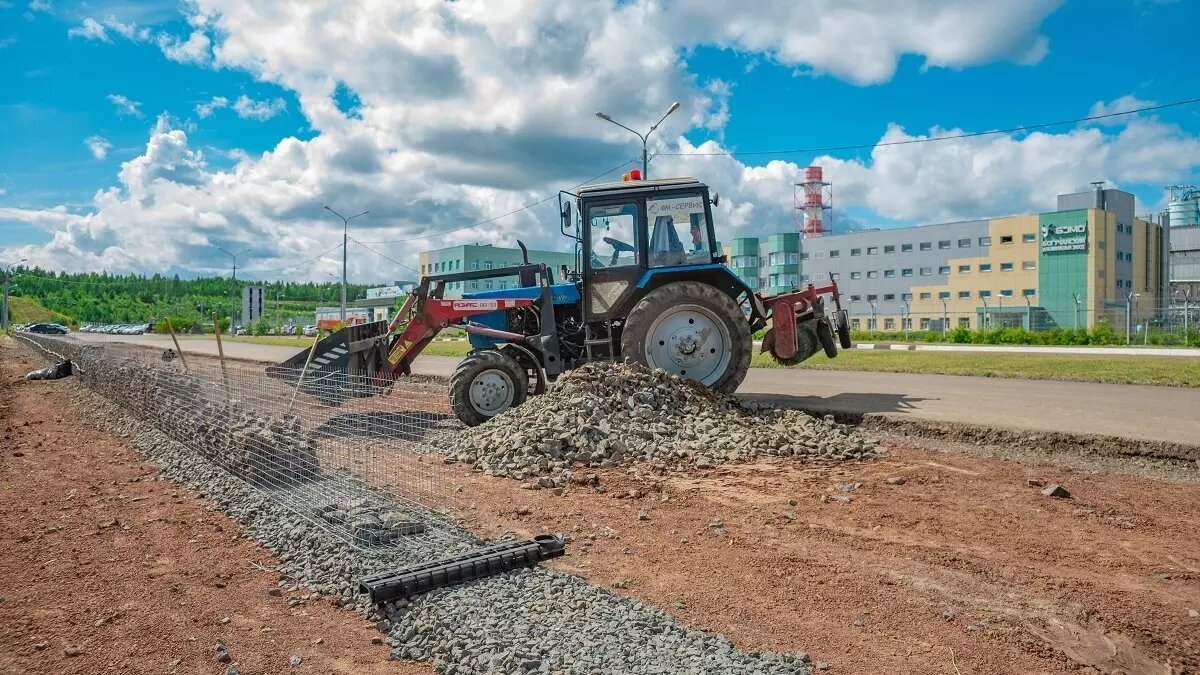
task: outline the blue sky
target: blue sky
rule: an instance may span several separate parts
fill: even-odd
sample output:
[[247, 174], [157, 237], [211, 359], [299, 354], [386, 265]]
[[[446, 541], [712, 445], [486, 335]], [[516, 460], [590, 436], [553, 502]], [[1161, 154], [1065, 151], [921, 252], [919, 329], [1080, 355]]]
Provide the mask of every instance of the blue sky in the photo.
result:
[[[218, 266], [205, 250], [225, 243], [255, 245], [265, 272], [322, 251], [333, 233], [318, 207], [335, 196], [373, 210], [368, 241], [396, 241], [462, 226], [542, 197], [638, 151], [626, 138], [589, 115], [600, 106], [630, 124], [649, 124], [672, 98], [685, 105], [659, 132], [658, 151], [732, 150], [726, 159], [660, 157], [652, 170], [697, 173], [731, 197], [728, 228], [737, 234], [786, 229], [792, 173], [814, 159], [813, 154], [737, 155], [739, 151], [876, 143], [888, 133], [928, 134], [932, 128], [977, 131], [1084, 116], [1090, 112], [1200, 97], [1194, 42], [1200, 2], [1022, 0], [1029, 8], [982, 9], [948, 0], [943, 17], [901, 1], [878, 26], [856, 25], [863, 15], [827, 16], [825, 27], [806, 20], [737, 16], [741, 26], [725, 27], [715, 3], [588, 5], [585, 26], [538, 2], [524, 16], [480, 18], [466, 2], [449, 9], [419, 3], [375, 17], [352, 5], [332, 3], [305, 16], [265, 1], [250, 9], [218, 0], [183, 3], [0, 1], [0, 251], [54, 267], [204, 273]], [[982, 143], [934, 143], [888, 165], [869, 150], [839, 152], [824, 160], [846, 221], [887, 226], [1016, 212], [1052, 203], [1054, 191], [1105, 178], [1135, 192], [1144, 208], [1160, 206], [1163, 182], [1198, 182], [1200, 104], [1098, 124], [1050, 129], [1045, 148], [1020, 134]], [[665, 60], [606, 43], [596, 24], [607, 17], [628, 21], [675, 13]], [[511, 236], [554, 218], [542, 211], [523, 212], [489, 227], [385, 248], [388, 256], [412, 262], [417, 251], [480, 237], [511, 245]], [[613, 60], [642, 58], [635, 68], [613, 76], [577, 48], [572, 29]], [[326, 260], [285, 272], [319, 277]], [[1080, 171], [1033, 175], [1046, 166], [1080, 164]], [[362, 100], [363, 116], [346, 114], [348, 94]], [[443, 31], [416, 41], [414, 22]], [[1102, 158], [1078, 162], [1069, 155], [1082, 147]], [[523, 42], [521, 29], [546, 27], [535, 41]], [[662, 39], [650, 27], [636, 27], [647, 43]], [[495, 64], [471, 56], [496, 49]], [[807, 31], [822, 45], [796, 42]], [[943, 161], [953, 183], [934, 170]], [[896, 44], [879, 44], [893, 28]]]

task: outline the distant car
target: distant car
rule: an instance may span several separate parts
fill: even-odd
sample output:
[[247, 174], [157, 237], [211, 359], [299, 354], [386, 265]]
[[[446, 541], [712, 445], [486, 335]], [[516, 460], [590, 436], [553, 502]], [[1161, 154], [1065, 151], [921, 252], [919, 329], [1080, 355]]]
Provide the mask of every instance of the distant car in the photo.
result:
[[67, 328], [61, 325], [49, 323], [39, 323], [28, 327], [26, 331], [41, 334], [53, 334], [64, 335], [69, 332]]
[[318, 333], [318, 327], [315, 325], [306, 325], [303, 329], [303, 335], [307, 337], [315, 337]]

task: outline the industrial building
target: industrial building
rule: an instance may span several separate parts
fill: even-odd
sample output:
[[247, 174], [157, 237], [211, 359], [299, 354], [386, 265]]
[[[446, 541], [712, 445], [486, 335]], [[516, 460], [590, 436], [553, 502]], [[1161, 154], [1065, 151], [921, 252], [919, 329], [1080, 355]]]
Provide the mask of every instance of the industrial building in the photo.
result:
[[[521, 261], [520, 249], [499, 247], [488, 244], [470, 244], [419, 253], [419, 269], [422, 276], [456, 272], [486, 270], [517, 266]], [[517, 286], [517, 276], [462, 282], [448, 283], [446, 297], [460, 297], [465, 292], [499, 289]], [[574, 269], [576, 256], [571, 252], [529, 250], [529, 260], [533, 263], [544, 263], [557, 274], [562, 265]]]
[[1134, 216], [1134, 195], [1095, 183], [1093, 191], [1058, 195], [1057, 210], [1052, 212], [892, 229], [878, 229], [804, 238], [798, 233], [782, 233], [763, 238], [741, 238], [731, 241], [727, 251], [730, 267], [754, 289], [776, 294], [809, 282], [819, 285], [837, 280], [854, 329], [874, 330], [969, 328], [1020, 326], [1035, 329], [1090, 327], [1105, 321], [1121, 333], [1127, 320], [1136, 325], [1155, 315], [1167, 286], [1167, 233], [1162, 225]]
[[1176, 302], [1186, 296], [1191, 302], [1200, 299], [1200, 188], [1188, 185], [1172, 185], [1166, 187], [1170, 194], [1168, 205], [1168, 216], [1170, 224], [1170, 277], [1172, 294]]

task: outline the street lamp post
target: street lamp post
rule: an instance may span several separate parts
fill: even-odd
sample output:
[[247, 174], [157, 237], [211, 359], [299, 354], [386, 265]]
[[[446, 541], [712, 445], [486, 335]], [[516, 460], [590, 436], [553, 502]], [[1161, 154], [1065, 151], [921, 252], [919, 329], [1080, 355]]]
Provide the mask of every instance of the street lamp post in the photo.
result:
[[1191, 287], [1183, 291], [1177, 291], [1172, 295], [1182, 295], [1184, 303], [1184, 334], [1183, 345], [1188, 347], [1189, 331], [1189, 317], [1190, 303]]
[[370, 212], [366, 210], [348, 218], [335, 211], [327, 205], [323, 205], [324, 208], [343, 220], [344, 225], [343, 242], [343, 259], [341, 285], [340, 320], [344, 327], [346, 322], [347, 302], [347, 257], [348, 235], [348, 222]]
[[642, 158], [642, 177], [644, 180], [649, 178], [648, 173], [648, 158], [647, 143], [649, 137], [668, 116], [677, 110], [680, 106], [680, 102], [674, 101], [659, 121], [652, 126], [644, 135], [614, 120], [607, 114], [603, 112], [596, 112], [595, 117], [614, 124], [634, 134], [641, 140], [643, 145]]
[[869, 330], [873, 333], [877, 330], [876, 315], [876, 301], [873, 299], [868, 299], [868, 302], [871, 308], [870, 317], [870, 321]]
[[1024, 299], [1027, 306], [1026, 327], [1031, 333], [1034, 329], [1032, 319], [1032, 307], [1030, 297], [1025, 294]]
[[1127, 293], [1126, 314], [1126, 345], [1131, 345], [1132, 317], [1132, 307], [1134, 302], [1134, 298], [1141, 296], [1130, 291]]
[[26, 262], [28, 258], [24, 258], [16, 262], [6, 265], [4, 274], [3, 285], [3, 297], [2, 308], [0, 308], [0, 330], [6, 331], [9, 326], [9, 302], [11, 271], [13, 266]]
[[942, 329], [943, 335], [946, 335], [948, 331], [948, 310], [947, 301], [944, 297], [940, 299], [943, 305], [943, 320]]
[[232, 278], [235, 296], [235, 301], [234, 308], [230, 314], [230, 335], [235, 335], [236, 331], [234, 318], [236, 310], [240, 300], [236, 279], [237, 264], [236, 262], [238, 257], [252, 250], [248, 248], [236, 253], [231, 253], [218, 245], [217, 249], [231, 257], [232, 263]]
[[905, 342], [908, 342], [909, 338], [909, 326], [911, 318], [911, 310], [910, 301], [903, 298], [902, 303], [905, 310], [904, 316], [902, 316], [902, 320]]
[[1072, 295], [1074, 302], [1075, 307], [1074, 316], [1074, 330], [1077, 332], [1079, 329], [1079, 322], [1080, 300], [1078, 293], [1073, 292]]
[[981, 298], [984, 306], [984, 310], [982, 324], [982, 329], [986, 330], [988, 326], [989, 322], [990, 315], [988, 303], [986, 298]]

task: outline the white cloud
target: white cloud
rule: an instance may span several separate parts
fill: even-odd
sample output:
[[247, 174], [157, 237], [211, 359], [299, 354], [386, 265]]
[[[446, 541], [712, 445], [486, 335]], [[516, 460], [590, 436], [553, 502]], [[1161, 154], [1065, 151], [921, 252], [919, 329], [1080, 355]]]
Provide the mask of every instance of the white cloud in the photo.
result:
[[104, 26], [112, 30], [126, 39], [135, 42], [145, 42], [149, 40], [151, 36], [149, 27], [140, 26], [135, 22], [125, 23], [119, 20], [114, 16], [110, 14], [104, 20]]
[[210, 47], [211, 43], [209, 38], [203, 31], [197, 30], [191, 33], [186, 41], [182, 41], [178, 38], [164, 33], [157, 36], [156, 41], [163, 54], [169, 59], [177, 62], [204, 65], [210, 61], [211, 57]]
[[214, 96], [209, 101], [196, 104], [194, 109], [197, 115], [202, 118], [206, 118], [212, 115], [215, 110], [223, 108], [228, 105], [228, 98], [220, 96]]
[[103, 25], [90, 17], [85, 17], [80, 26], [72, 28], [68, 30], [68, 36], [73, 37], [81, 37], [88, 40], [97, 40], [105, 42], [112, 42]]
[[46, 0], [31, 0], [27, 6], [29, 11], [36, 12], [49, 12], [53, 9], [51, 3]]
[[2, 49], [17, 43], [18, 39], [15, 35], [11, 36], [7, 36], [3, 38], [0, 38], [0, 49]]
[[[1125, 113], [1156, 105], [1154, 101], [1140, 99], [1131, 94], [1107, 102], [1103, 101], [1098, 101], [1092, 106], [1087, 115], [1089, 117], [1097, 117]], [[1099, 124], [1114, 125], [1125, 123], [1125, 115], [1119, 116], [1095, 121]]]
[[233, 108], [237, 115], [244, 119], [252, 119], [260, 121], [264, 121], [280, 113], [286, 109], [286, 103], [281, 97], [268, 100], [253, 100], [242, 94], [233, 104]]
[[85, 139], [83, 142], [95, 158], [99, 160], [106, 158], [109, 150], [114, 146], [106, 139], [98, 135], [92, 135]]
[[[23, 251], [45, 267], [157, 271], [179, 264], [207, 274], [225, 269], [212, 244], [244, 243], [257, 251], [247, 270], [271, 270], [317, 255], [340, 239], [340, 225], [319, 208], [326, 201], [372, 213], [352, 224], [362, 241], [408, 239], [440, 233], [547, 197], [637, 155], [630, 134], [593, 118], [598, 109], [638, 129], [652, 124], [674, 99], [683, 105], [654, 135], [654, 150], [691, 152], [689, 157], [658, 156], [651, 166], [652, 175], [699, 175], [723, 195], [718, 224], [721, 239], [790, 229], [793, 182], [810, 156], [748, 165], [731, 157], [699, 157], [695, 152], [722, 148], [715, 142], [693, 149], [681, 136], [690, 129], [709, 128], [718, 138], [731, 114], [729, 85], [692, 74], [686, 61], [691, 46], [714, 45], [741, 50], [760, 60], [864, 83], [887, 80], [901, 55], [916, 54], [930, 67], [962, 68], [993, 61], [1028, 62], [1046, 50], [1039, 21], [1059, 3], [1053, 0], [989, 3], [931, 0], [867, 6], [856, 0], [826, 6], [813, 0], [761, 3], [754, 13], [688, 2], [554, 3], [416, 0], [413, 6], [394, 3], [335, 5], [320, 13], [288, 1], [197, 0], [189, 5], [189, 40], [158, 38], [165, 54], [202, 65], [243, 71], [292, 93], [315, 136], [308, 140], [286, 138], [261, 156], [212, 151], [226, 169], [210, 166], [179, 123], [162, 118], [149, 133], [144, 153], [122, 165], [116, 186], [99, 191], [86, 212], [0, 210], [0, 218], [33, 222], [54, 234], [48, 246]], [[1100, 177], [1123, 184], [1187, 170], [1196, 139], [1151, 118], [1130, 120], [1120, 130], [1091, 127], [1017, 137], [999, 136], [876, 149], [865, 162], [818, 157], [837, 186], [838, 206], [867, 208], [886, 218], [933, 221], [1045, 208], [1056, 192]], [[473, 241], [511, 245], [518, 235], [533, 247], [560, 248], [554, 201], [478, 228], [380, 248], [412, 266], [419, 250]], [[284, 102], [214, 97], [195, 106], [197, 117], [224, 107], [254, 118], [278, 113]], [[410, 275], [359, 248], [350, 259], [355, 279], [380, 280]], [[338, 265], [317, 261], [287, 272], [288, 277], [320, 278]], [[347, 115], [332, 97], [342, 87], [357, 97], [358, 115]], [[911, 137], [903, 128], [883, 129], [881, 141]]]
[[132, 116], [140, 119], [144, 116], [140, 109], [141, 103], [130, 99], [123, 95], [117, 94], [109, 94], [105, 98], [116, 107], [118, 116]]

